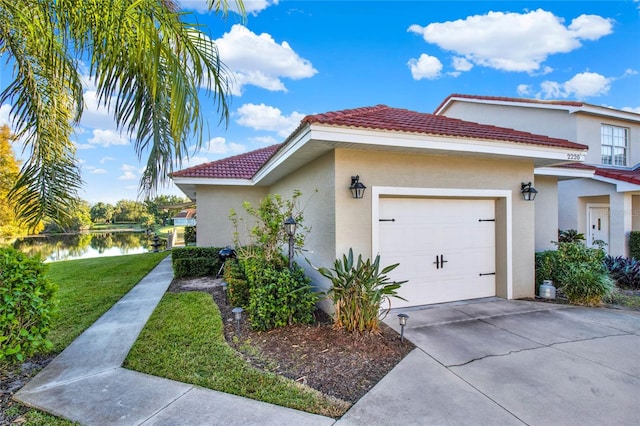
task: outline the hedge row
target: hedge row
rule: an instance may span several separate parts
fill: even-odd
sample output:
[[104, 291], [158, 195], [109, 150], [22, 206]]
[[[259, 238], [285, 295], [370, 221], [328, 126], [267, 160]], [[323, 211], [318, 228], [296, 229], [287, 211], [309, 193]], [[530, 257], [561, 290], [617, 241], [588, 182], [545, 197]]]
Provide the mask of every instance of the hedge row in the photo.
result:
[[636, 259], [636, 260], [640, 260], [640, 231], [631, 231], [630, 234], [629, 242], [630, 248], [630, 257]]
[[180, 247], [172, 249], [172, 264], [175, 278], [208, 276], [217, 274], [221, 266], [221, 264], [218, 253], [223, 248], [217, 247], [197, 247], [190, 246], [186, 247]]

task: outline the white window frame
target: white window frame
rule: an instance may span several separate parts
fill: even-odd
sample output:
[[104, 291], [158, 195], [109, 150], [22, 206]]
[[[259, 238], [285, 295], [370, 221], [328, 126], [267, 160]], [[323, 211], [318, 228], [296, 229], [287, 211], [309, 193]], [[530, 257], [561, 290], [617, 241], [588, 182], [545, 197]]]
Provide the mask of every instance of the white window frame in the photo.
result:
[[[602, 123], [601, 126], [601, 164], [613, 166], [626, 167], [628, 162], [629, 136], [629, 129], [625, 127]], [[622, 149], [624, 153], [622, 158], [623, 158], [622, 164], [616, 163], [616, 159], [619, 156], [615, 154], [616, 149]], [[622, 130], [624, 133], [624, 145], [616, 144], [616, 141], [620, 139], [620, 135], [616, 135], [616, 130]], [[608, 128], [612, 130], [605, 136], [605, 129]], [[608, 161], [604, 160], [608, 157]]]

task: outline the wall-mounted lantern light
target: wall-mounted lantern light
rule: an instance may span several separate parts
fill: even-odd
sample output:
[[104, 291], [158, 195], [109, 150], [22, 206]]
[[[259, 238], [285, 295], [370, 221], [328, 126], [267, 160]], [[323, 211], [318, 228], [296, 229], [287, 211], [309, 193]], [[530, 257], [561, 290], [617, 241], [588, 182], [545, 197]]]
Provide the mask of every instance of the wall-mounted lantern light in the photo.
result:
[[366, 187], [363, 183], [359, 181], [359, 175], [356, 175], [351, 177], [351, 181], [350, 190], [353, 198], [355, 199], [359, 199], [363, 198]]
[[531, 182], [526, 183], [522, 182], [524, 183], [521, 183], [521, 192], [524, 200], [527, 201], [534, 201], [535, 198], [538, 191], [533, 187]]
[[293, 217], [289, 216], [284, 222], [285, 230], [289, 238], [288, 240], [289, 246], [289, 251], [288, 255], [289, 263], [289, 267], [291, 270], [293, 265], [294, 243], [294, 236], [296, 231], [297, 223]]
[[397, 315], [399, 320], [399, 323], [401, 327], [401, 341], [403, 341], [404, 329], [405, 326], [409, 317], [408, 315], [404, 313], [401, 313]]

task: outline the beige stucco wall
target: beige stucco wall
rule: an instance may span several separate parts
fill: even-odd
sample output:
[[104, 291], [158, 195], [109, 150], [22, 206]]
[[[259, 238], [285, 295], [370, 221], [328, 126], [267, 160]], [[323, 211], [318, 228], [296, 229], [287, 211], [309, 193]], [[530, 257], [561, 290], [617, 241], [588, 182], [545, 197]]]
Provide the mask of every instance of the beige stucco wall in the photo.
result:
[[[433, 156], [357, 150], [336, 150], [336, 183], [344, 182], [343, 188], [336, 184], [336, 256], [340, 256], [352, 247], [356, 253], [373, 257], [372, 248], [372, 197], [369, 191], [361, 201], [352, 199], [348, 190], [351, 175], [359, 174], [362, 182], [370, 188], [374, 186], [384, 186], [428, 188], [477, 189], [508, 190], [513, 192], [512, 201], [513, 298], [534, 296], [534, 256], [535, 244], [534, 221], [534, 203], [523, 201], [519, 193], [520, 183], [533, 181], [533, 163], [526, 161], [482, 159], [467, 157]], [[505, 249], [497, 241], [498, 251]], [[504, 278], [496, 275], [497, 282]], [[496, 259], [501, 258], [499, 251]]]
[[558, 201], [557, 178], [552, 176], [536, 176], [533, 185], [538, 191], [537, 195], [534, 202], [535, 206], [535, 251], [551, 250], [556, 248], [552, 241], [557, 241], [558, 225]]
[[[273, 185], [269, 190], [274, 194], [279, 194], [285, 198], [290, 199], [294, 190], [299, 190], [302, 194], [299, 200], [299, 206], [304, 214], [304, 224], [311, 228], [306, 238], [303, 252], [298, 254], [295, 259], [298, 264], [305, 269], [306, 273], [312, 280], [316, 289], [325, 292], [331, 284], [312, 267], [331, 267], [335, 259], [335, 252], [333, 248], [335, 244], [335, 171], [334, 152], [332, 151], [299, 169]], [[321, 303], [321, 307], [327, 311], [331, 310], [330, 303], [326, 300]]]
[[531, 108], [461, 102], [455, 102], [444, 112], [446, 116], [484, 124], [488, 124], [530, 132], [583, 143], [578, 138], [575, 115], [570, 115], [567, 111], [536, 108]]
[[234, 246], [234, 228], [229, 218], [231, 208], [233, 208], [239, 216], [245, 218], [248, 228], [242, 226], [238, 229], [241, 241], [247, 241], [248, 237], [246, 230], [251, 227], [251, 218], [247, 217], [243, 205], [245, 200], [256, 206], [268, 193], [268, 189], [261, 187], [233, 186], [214, 186], [198, 185], [196, 189], [197, 207], [197, 246], [211, 246], [215, 247]]

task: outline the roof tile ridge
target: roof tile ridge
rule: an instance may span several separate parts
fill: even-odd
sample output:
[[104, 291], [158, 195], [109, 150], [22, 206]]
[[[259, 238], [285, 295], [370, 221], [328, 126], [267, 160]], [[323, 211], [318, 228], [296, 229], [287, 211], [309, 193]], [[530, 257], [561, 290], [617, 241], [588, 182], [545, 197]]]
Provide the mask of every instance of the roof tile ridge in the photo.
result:
[[275, 150], [272, 154], [284, 144], [279, 142], [279, 144], [275, 144], [243, 153], [237, 154], [233, 156], [211, 161], [193, 166], [171, 173], [171, 175], [183, 174], [189, 172], [198, 170], [217, 164], [222, 164], [229, 163], [241, 158], [253, 156], [270, 149]]

